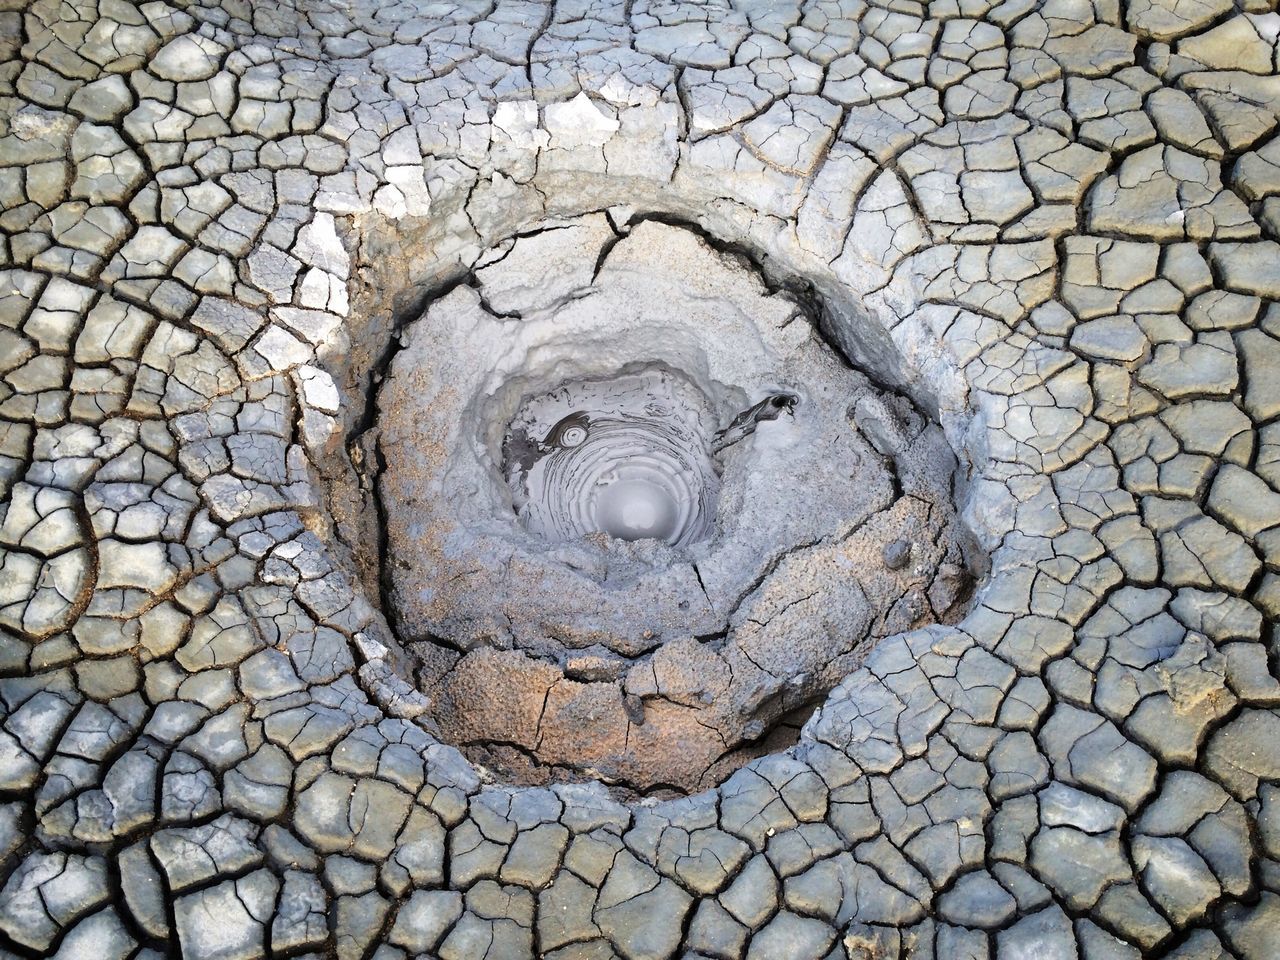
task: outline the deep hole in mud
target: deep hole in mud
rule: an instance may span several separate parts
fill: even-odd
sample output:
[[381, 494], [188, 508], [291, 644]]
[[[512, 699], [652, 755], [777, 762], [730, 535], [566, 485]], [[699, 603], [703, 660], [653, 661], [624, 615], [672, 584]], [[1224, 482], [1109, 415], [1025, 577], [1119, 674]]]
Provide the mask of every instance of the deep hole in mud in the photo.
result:
[[547, 539], [571, 542], [597, 533], [628, 542], [652, 538], [677, 547], [701, 541], [712, 525], [721, 472], [712, 455], [712, 427], [705, 397], [678, 372], [656, 367], [601, 380], [570, 381], [543, 395], [526, 399], [508, 428], [502, 447], [502, 471], [509, 486], [515, 512], [525, 528]]
[[330, 500], [375, 501], [380, 523], [357, 532], [355, 553], [375, 558], [384, 610], [443, 737], [503, 782], [538, 783], [598, 777], [630, 796], [689, 793], [712, 786], [750, 758], [791, 746], [811, 711], [880, 638], [934, 622], [959, 621], [985, 562], [952, 502], [957, 461], [939, 426], [910, 401], [853, 367], [821, 333], [813, 302], [766, 282], [754, 264], [678, 223], [640, 219], [623, 228], [596, 212], [543, 226], [497, 245], [465, 276], [412, 306], [395, 345], [373, 364], [372, 388], [351, 445], [363, 490], [336, 484]]

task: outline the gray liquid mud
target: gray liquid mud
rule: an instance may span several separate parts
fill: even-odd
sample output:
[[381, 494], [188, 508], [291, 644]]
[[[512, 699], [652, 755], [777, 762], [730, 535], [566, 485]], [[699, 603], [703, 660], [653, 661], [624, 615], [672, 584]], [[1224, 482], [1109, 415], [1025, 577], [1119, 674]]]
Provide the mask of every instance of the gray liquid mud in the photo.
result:
[[650, 369], [609, 380], [569, 383], [548, 394], [528, 400], [512, 423], [504, 445], [505, 470], [518, 517], [529, 531], [551, 540], [574, 540], [592, 533], [605, 533], [619, 540], [657, 539], [678, 547], [704, 538], [714, 516], [719, 481], [704, 423], [708, 416], [705, 403], [692, 386], [666, 370]]

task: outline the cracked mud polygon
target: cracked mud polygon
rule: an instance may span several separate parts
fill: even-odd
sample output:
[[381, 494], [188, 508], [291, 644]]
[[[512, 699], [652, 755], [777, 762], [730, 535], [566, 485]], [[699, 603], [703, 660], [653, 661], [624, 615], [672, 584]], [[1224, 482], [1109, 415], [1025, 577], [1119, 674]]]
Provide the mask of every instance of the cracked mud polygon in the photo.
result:
[[[602, 2], [0, 2], [0, 957], [146, 958], [883, 960], [1275, 960], [1280, 924], [1280, 16], [1270, 0]], [[559, 473], [594, 416], [598, 441], [640, 430], [639, 472]], [[583, 418], [547, 422], [559, 395]], [[653, 390], [639, 409], [616, 397]]]

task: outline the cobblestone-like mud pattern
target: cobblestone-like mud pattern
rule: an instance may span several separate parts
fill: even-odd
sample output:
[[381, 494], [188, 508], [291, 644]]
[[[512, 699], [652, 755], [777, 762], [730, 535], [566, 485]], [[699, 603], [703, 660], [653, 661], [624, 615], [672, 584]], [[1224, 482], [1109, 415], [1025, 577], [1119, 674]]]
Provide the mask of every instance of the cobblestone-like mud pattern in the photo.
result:
[[[0, 494], [0, 953], [7, 957], [373, 958], [904, 958], [1274, 960], [1280, 925], [1280, 535], [1280, 16], [1261, 0], [742, 3], [132, 3], [39, 1], [0, 13]], [[384, 619], [374, 414], [377, 379], [409, 322], [483, 270], [492, 251], [551, 220], [595, 213], [618, 225], [680, 221], [760, 264], [769, 284], [809, 283], [825, 339], [943, 428], [960, 465], [956, 502], [992, 565], [963, 619], [885, 638], [833, 688], [791, 748], [752, 760], [713, 789], [670, 801], [623, 802], [598, 783], [503, 787], [435, 737], [412, 663]], [[545, 276], [571, 278], [582, 262], [545, 259]]]

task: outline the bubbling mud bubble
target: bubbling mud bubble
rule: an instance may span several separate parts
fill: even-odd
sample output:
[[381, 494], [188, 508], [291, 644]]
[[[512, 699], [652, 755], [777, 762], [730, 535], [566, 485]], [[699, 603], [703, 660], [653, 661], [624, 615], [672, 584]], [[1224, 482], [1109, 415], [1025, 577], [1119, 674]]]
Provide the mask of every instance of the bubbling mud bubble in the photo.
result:
[[599, 532], [624, 541], [654, 539], [679, 547], [705, 538], [714, 516], [719, 483], [705, 424], [709, 416], [705, 400], [693, 386], [669, 371], [652, 369], [608, 380], [569, 383], [548, 394], [529, 399], [512, 422], [504, 444], [504, 471], [517, 515], [527, 530], [550, 540], [573, 540]]

